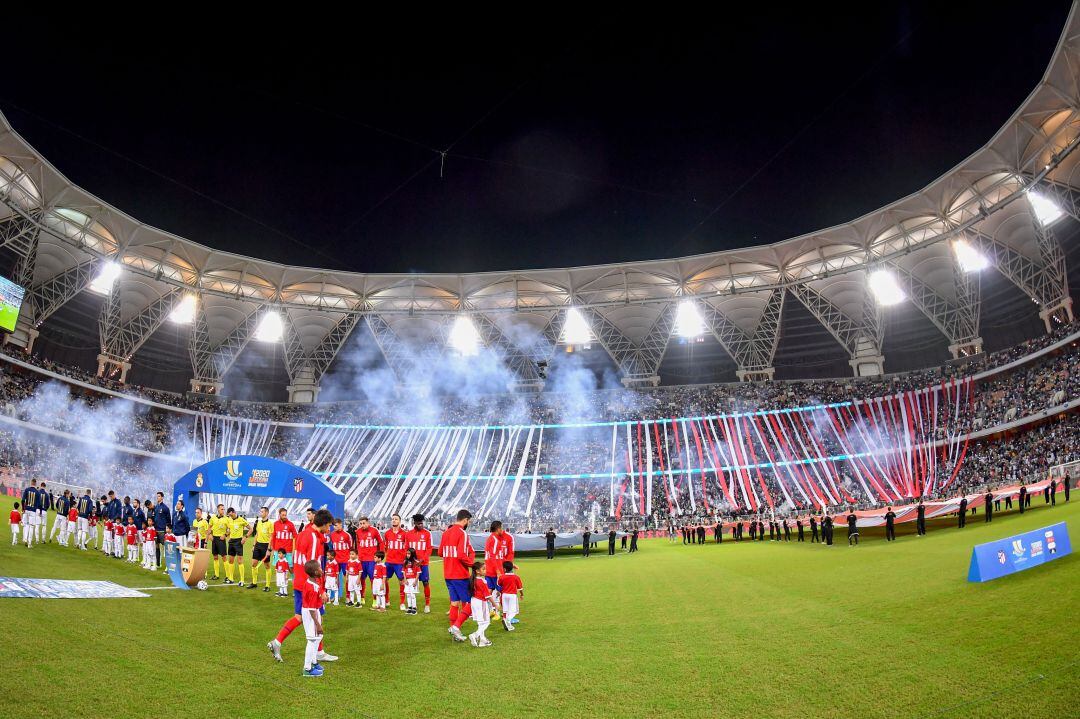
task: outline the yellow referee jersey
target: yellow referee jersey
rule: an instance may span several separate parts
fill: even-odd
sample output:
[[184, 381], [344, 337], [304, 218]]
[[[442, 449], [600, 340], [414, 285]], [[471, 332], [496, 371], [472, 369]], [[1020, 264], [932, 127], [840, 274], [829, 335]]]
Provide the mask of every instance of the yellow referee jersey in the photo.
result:
[[254, 528], [255, 542], [262, 544], [269, 544], [271, 540], [273, 531], [273, 523], [269, 519], [264, 521], [260, 519], [255, 519]]
[[196, 520], [192, 523], [192, 527], [198, 537], [204, 540], [207, 539], [209, 532], [209, 523], [205, 518]]
[[224, 538], [229, 530], [230, 524], [230, 519], [226, 516], [216, 516], [216, 515], [210, 518], [209, 524], [212, 535], [216, 538]]
[[227, 520], [229, 523], [229, 539], [242, 539], [244, 536], [244, 531], [249, 523], [243, 516], [238, 516], [234, 519]]

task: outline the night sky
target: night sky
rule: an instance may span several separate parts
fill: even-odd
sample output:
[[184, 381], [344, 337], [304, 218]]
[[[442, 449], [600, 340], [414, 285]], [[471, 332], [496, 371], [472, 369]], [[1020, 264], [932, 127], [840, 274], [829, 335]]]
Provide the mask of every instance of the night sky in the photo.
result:
[[22, 135], [73, 181], [141, 220], [216, 248], [288, 263], [373, 272], [527, 269], [669, 257], [771, 242], [846, 221], [917, 190], [984, 144], [1039, 82], [1066, 20], [1069, 2], [937, 6], [913, 4], [761, 11], [758, 15], [651, 17], [639, 21], [509, 17], [397, 20], [325, 16], [271, 28], [207, 22], [170, 38], [145, 32], [114, 33], [86, 18], [50, 28], [47, 46], [36, 31], [5, 35], [0, 107]]

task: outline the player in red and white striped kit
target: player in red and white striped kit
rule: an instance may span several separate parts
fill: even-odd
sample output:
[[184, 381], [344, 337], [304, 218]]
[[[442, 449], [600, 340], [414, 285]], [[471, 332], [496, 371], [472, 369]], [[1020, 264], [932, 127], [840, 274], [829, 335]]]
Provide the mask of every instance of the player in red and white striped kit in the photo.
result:
[[429, 561], [433, 549], [431, 532], [424, 527], [425, 516], [419, 513], [412, 516], [413, 528], [406, 533], [406, 539], [407, 547], [415, 552], [419, 567], [419, 574], [418, 579], [423, 588], [425, 600], [424, 613], [430, 613], [430, 596]]
[[[294, 615], [286, 621], [276, 637], [266, 645], [278, 662], [283, 661], [281, 654], [281, 644], [302, 622], [301, 613], [304, 589], [306, 589], [308, 576], [304, 567], [308, 561], [316, 561], [321, 565], [325, 554], [326, 534], [333, 520], [332, 514], [327, 509], [320, 509], [313, 514], [311, 521], [297, 537], [295, 541], [293, 555], [293, 579]], [[327, 661], [335, 661], [337, 657], [325, 652], [320, 641], [316, 658], [318, 662]], [[320, 607], [320, 613], [325, 609]]]
[[467, 620], [471, 613], [470, 573], [475, 559], [475, 553], [471, 545], [466, 531], [472, 516], [470, 510], [462, 509], [457, 512], [455, 522], [442, 533], [439, 552], [443, 562], [443, 575], [447, 588], [451, 605], [448, 616], [450, 624], [448, 631], [455, 641], [462, 642], [466, 640], [460, 629], [461, 625]]
[[383, 537], [386, 556], [386, 570], [387, 574], [386, 589], [386, 594], [389, 595], [389, 577], [396, 577], [398, 581], [400, 604], [399, 608], [402, 612], [406, 609], [403, 570], [407, 549], [406, 533], [401, 525], [400, 515], [392, 514], [392, 527], [385, 532]]

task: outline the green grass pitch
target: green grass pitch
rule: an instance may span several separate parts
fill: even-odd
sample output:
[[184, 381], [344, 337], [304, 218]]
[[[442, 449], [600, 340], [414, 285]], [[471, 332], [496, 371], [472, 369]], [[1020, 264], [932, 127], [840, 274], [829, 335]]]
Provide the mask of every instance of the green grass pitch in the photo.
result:
[[[222, 585], [205, 592], [151, 591], [148, 599], [86, 600], [0, 599], [0, 621], [7, 631], [0, 717], [132, 716], [318, 717], [756, 717], [1066, 717], [1080, 714], [1080, 630], [1080, 557], [1075, 554], [1028, 571], [981, 585], [965, 582], [971, 545], [1065, 520], [1074, 543], [1080, 542], [1080, 501], [1047, 509], [1036, 496], [1030, 514], [999, 514], [988, 527], [978, 514], [962, 532], [952, 520], [931, 522], [929, 536], [918, 539], [905, 524], [895, 545], [870, 532], [858, 548], [849, 548], [839, 526], [837, 546], [760, 542], [686, 547], [648, 539], [637, 555], [563, 553], [554, 561], [524, 556], [519, 563], [525, 589], [520, 628], [511, 635], [493, 624], [490, 649], [452, 643], [446, 631], [446, 592], [433, 562], [433, 613], [425, 617], [330, 606], [326, 622], [327, 648], [340, 656], [321, 679], [301, 678], [302, 629], [284, 643], [285, 664], [274, 663], [265, 645], [291, 613], [291, 601]], [[0, 535], [0, 576], [110, 580], [129, 587], [167, 586], [165, 577], [95, 554], [55, 546], [11, 547], [6, 523]], [[4, 498], [0, 510], [6, 519], [12, 501]]]

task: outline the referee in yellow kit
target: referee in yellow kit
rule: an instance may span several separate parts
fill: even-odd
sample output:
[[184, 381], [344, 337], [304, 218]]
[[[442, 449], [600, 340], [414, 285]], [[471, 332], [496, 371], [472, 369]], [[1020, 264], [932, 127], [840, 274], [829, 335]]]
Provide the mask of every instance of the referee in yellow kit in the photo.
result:
[[[227, 561], [227, 538], [230, 524], [229, 519], [225, 514], [225, 508], [224, 504], [217, 504], [217, 515], [210, 518], [209, 523], [211, 538], [211, 550], [214, 561], [215, 573], [214, 579], [218, 580], [221, 576], [221, 561]], [[227, 578], [225, 583], [233, 583]]]
[[264, 592], [270, 592], [270, 581], [272, 572], [270, 544], [273, 532], [273, 523], [269, 518], [269, 509], [265, 506], [260, 509], [259, 515], [254, 522], [248, 526], [247, 536], [255, 535], [255, 543], [252, 554], [252, 581], [248, 588], [253, 589], [257, 588], [259, 568], [260, 564], [264, 565], [265, 571], [265, 581]]
[[247, 534], [246, 530], [249, 523], [244, 517], [238, 515], [235, 509], [231, 507], [227, 511], [229, 527], [227, 550], [228, 554], [226, 569], [227, 578], [225, 583], [229, 584], [233, 583], [237, 565], [239, 569], [239, 587], [245, 587], [246, 567], [244, 563], [244, 550], [243, 545]]

